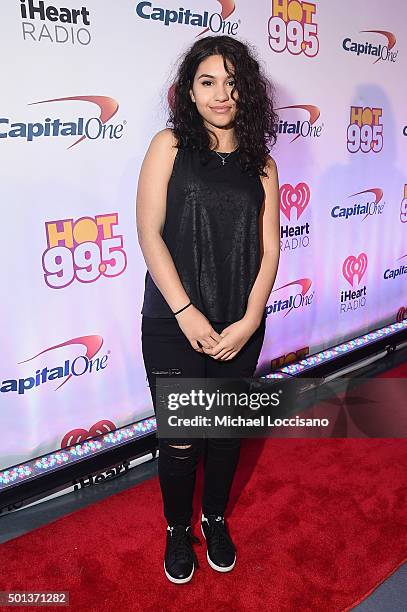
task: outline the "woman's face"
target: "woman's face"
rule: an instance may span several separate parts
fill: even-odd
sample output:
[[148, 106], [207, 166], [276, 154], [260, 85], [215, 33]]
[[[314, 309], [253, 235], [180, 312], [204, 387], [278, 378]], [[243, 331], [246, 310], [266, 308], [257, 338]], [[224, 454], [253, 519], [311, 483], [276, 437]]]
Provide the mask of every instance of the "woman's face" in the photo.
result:
[[[226, 59], [229, 75], [225, 70], [223, 63], [223, 57], [220, 55], [213, 55], [208, 57], [200, 63], [196, 72], [190, 94], [192, 100], [196, 105], [198, 111], [203, 118], [208, 127], [214, 126], [220, 128], [230, 127], [234, 120], [236, 112], [236, 102], [231, 96], [231, 92], [235, 84], [233, 76], [234, 72], [232, 64]], [[236, 89], [234, 95], [235, 99], [239, 98]]]

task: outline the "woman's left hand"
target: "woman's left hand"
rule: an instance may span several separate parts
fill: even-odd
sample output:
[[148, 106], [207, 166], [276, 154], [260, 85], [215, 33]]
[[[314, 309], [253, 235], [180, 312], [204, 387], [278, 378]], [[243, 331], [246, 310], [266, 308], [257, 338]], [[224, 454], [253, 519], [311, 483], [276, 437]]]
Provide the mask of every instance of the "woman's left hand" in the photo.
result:
[[233, 359], [257, 329], [258, 325], [252, 321], [244, 317], [228, 326], [219, 334], [222, 338], [214, 348], [208, 349], [203, 349], [204, 353], [210, 355], [215, 359], [225, 361]]

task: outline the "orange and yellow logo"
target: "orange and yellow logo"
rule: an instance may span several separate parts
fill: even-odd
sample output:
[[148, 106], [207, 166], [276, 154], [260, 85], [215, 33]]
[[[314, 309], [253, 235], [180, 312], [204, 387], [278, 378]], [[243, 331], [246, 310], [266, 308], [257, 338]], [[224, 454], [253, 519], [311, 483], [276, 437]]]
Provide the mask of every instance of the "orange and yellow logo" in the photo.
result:
[[76, 220], [72, 219], [64, 219], [45, 223], [47, 246], [42, 258], [45, 282], [51, 288], [60, 289], [68, 286], [75, 280], [84, 283], [94, 282], [102, 276], [110, 278], [122, 274], [127, 267], [127, 256], [123, 248], [123, 236], [116, 233], [115, 229], [118, 224], [118, 212], [90, 217], [83, 217]]
[[381, 151], [383, 147], [383, 129], [382, 118], [383, 110], [380, 108], [351, 106], [350, 113], [350, 122], [347, 131], [347, 148], [350, 153], [355, 153], [359, 151], [366, 153], [372, 152], [377, 153]]
[[316, 21], [316, 4], [310, 2], [295, 0], [272, 0], [271, 4], [272, 8], [272, 15], [269, 20], [268, 25], [269, 45], [272, 50], [278, 53], [281, 53], [287, 50], [291, 55], [300, 55], [302, 53], [308, 57], [315, 57], [318, 53], [319, 49], [318, 28]]

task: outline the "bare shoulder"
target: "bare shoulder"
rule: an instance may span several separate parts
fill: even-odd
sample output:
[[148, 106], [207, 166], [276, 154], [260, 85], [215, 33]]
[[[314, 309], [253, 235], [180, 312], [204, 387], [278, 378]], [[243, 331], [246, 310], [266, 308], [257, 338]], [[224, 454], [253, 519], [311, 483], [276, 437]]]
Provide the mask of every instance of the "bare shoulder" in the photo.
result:
[[156, 133], [151, 140], [150, 147], [162, 153], [168, 152], [176, 154], [176, 150], [177, 140], [174, 134], [172, 129], [168, 128], [164, 128]]
[[275, 161], [272, 157], [268, 155], [266, 161], [264, 168], [264, 172], [266, 173], [266, 176], [260, 176], [265, 194], [265, 199], [268, 207], [268, 203], [274, 203], [278, 199], [279, 193], [279, 179], [278, 174], [277, 165]]
[[266, 162], [264, 169], [267, 175], [267, 177], [262, 177], [261, 176], [262, 180], [266, 180], [275, 177], [277, 173], [277, 165], [274, 159], [269, 155], [267, 155]]
[[171, 174], [177, 151], [176, 145], [177, 141], [171, 129], [167, 128], [159, 131], [152, 137], [143, 164], [149, 169], [168, 179]]

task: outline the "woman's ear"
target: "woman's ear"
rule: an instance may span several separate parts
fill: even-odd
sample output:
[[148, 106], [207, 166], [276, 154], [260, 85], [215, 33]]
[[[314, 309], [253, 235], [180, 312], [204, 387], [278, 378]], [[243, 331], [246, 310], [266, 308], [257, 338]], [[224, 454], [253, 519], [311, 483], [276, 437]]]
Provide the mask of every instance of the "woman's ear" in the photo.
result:
[[191, 88], [189, 91], [192, 102], [195, 103], [195, 99]]

